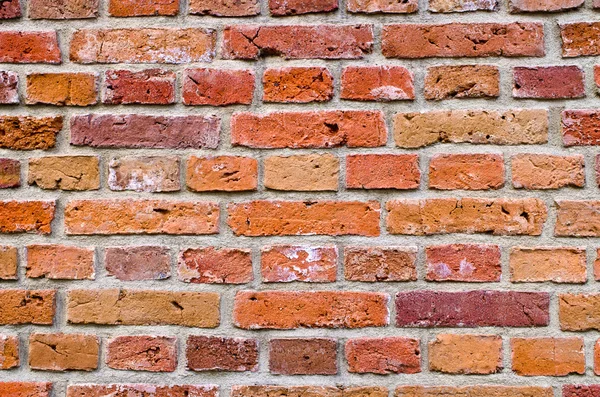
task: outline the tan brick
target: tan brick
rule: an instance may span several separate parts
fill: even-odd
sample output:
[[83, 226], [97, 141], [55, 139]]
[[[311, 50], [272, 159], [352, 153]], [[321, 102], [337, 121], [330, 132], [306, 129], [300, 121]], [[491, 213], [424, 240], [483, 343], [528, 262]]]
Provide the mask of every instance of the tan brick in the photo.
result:
[[29, 367], [36, 370], [55, 371], [63, 371], [70, 370], [91, 371], [98, 368], [99, 350], [99, 338], [94, 335], [56, 333], [58, 334], [32, 334], [29, 339]]
[[429, 367], [431, 371], [455, 374], [490, 374], [498, 372], [503, 368], [502, 359], [502, 338], [498, 336], [469, 335], [438, 334], [435, 339], [429, 342], [428, 352], [429, 354]]
[[100, 186], [100, 181], [99, 158], [96, 156], [48, 156], [50, 157], [33, 158], [29, 160], [28, 184], [37, 186], [43, 189], [78, 190], [97, 190]]
[[550, 281], [558, 283], [585, 283], [587, 279], [586, 262], [586, 255], [585, 248], [565, 247], [512, 247], [510, 253], [511, 282], [539, 282]]
[[326, 191], [330, 190], [334, 191], [338, 189], [339, 159], [335, 156], [331, 154], [312, 154], [308, 155], [284, 156], [273, 156], [267, 157], [264, 161], [264, 181], [265, 187], [275, 190], [300, 191]]
[[258, 163], [256, 159], [248, 157], [233, 156], [201, 157], [191, 156], [187, 163], [187, 187], [193, 191], [241, 191], [256, 190], [258, 183]]
[[583, 187], [585, 183], [584, 164], [584, 155], [563, 156], [540, 154], [519, 154], [512, 157], [511, 162], [513, 186], [516, 188], [535, 189], [557, 189], [565, 187]]

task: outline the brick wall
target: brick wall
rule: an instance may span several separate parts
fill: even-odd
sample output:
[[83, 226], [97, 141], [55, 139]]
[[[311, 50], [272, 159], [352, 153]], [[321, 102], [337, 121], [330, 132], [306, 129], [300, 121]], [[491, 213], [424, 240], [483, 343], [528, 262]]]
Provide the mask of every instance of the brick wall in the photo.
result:
[[0, 0], [0, 397], [600, 397], [600, 189], [600, 101], [600, 43], [599, 0]]

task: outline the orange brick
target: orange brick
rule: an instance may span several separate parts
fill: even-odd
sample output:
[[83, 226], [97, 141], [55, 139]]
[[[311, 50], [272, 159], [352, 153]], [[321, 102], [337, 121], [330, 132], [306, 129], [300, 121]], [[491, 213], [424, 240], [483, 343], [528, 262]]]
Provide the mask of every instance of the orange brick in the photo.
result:
[[561, 330], [566, 331], [577, 331], [600, 330], [600, 294], [559, 294], [559, 318]]
[[162, 16], [173, 16], [178, 14], [179, 8], [179, 0], [110, 0], [108, 11], [111, 16], [118, 17], [149, 16], [161, 15]]
[[18, 116], [0, 116], [0, 148], [16, 150], [32, 150], [37, 149], [46, 150], [54, 147], [56, 142], [56, 137], [63, 127], [63, 120], [62, 116], [46, 117]]
[[42, 189], [46, 189], [55, 190], [55, 189], [80, 191], [87, 190], [97, 190], [100, 186], [100, 180], [99, 157], [95, 156], [47, 156], [49, 157], [33, 158], [29, 158], [28, 184], [37, 186]]
[[346, 280], [367, 282], [396, 281], [416, 281], [417, 277], [416, 263], [417, 257], [417, 247], [346, 247], [344, 250], [344, 275]]
[[503, 368], [502, 361], [502, 338], [498, 336], [469, 335], [438, 334], [435, 339], [429, 342], [428, 352], [429, 354], [429, 367], [431, 371], [455, 374], [490, 374], [498, 372]]
[[439, 397], [452, 396], [485, 397], [553, 397], [554, 393], [552, 387], [531, 386], [512, 386], [491, 385], [487, 386], [398, 386], [395, 391], [394, 397]]
[[94, 335], [56, 333], [58, 334], [32, 334], [29, 339], [29, 367], [36, 370], [53, 371], [64, 371], [68, 370], [91, 371], [98, 368], [99, 350], [99, 338]]
[[583, 338], [511, 338], [512, 358], [512, 367], [514, 372], [522, 376], [565, 376], [571, 374], [583, 374], [585, 371], [585, 362]]
[[6, 246], [0, 246], [0, 280], [17, 280], [18, 252], [16, 247]]
[[554, 231], [554, 236], [565, 236], [588, 237], [600, 236], [600, 201], [591, 200], [587, 201], [556, 200], [555, 203], [557, 216]]
[[343, 99], [369, 101], [380, 101], [411, 100], [415, 98], [412, 72], [403, 67], [399, 66], [371, 66], [365, 67], [352, 66], [344, 68], [341, 78], [341, 92], [340, 97]]
[[584, 164], [584, 159], [583, 155], [564, 156], [558, 156], [542, 154], [520, 154], [512, 157], [511, 162], [513, 186], [516, 188], [535, 189], [557, 189], [565, 187], [583, 187], [585, 183]]
[[[19, 338], [15, 336], [0, 335], [0, 370], [4, 370], [19, 367], [20, 363], [19, 352]], [[1, 394], [1, 385], [0, 388], [0, 396]]]
[[25, 233], [50, 234], [52, 230], [51, 224], [54, 218], [56, 205], [54, 201], [0, 201], [0, 233]]
[[55, 312], [55, 302], [56, 290], [27, 290], [5, 289], [0, 291], [0, 299], [3, 303], [0, 307], [0, 324], [4, 325], [15, 324], [29, 324], [52, 325]]
[[483, 190], [498, 189], [504, 186], [504, 179], [505, 169], [502, 154], [436, 154], [431, 158], [429, 166], [429, 187], [434, 189], [447, 190], [459, 189], [468, 190]]
[[95, 279], [94, 258], [94, 252], [93, 248], [83, 248], [70, 246], [56, 245], [29, 245], [27, 248], [27, 266], [26, 273], [27, 277], [36, 278], [44, 277], [50, 279]]
[[98, 75], [94, 73], [36, 73], [27, 75], [27, 85], [26, 104], [45, 104], [61, 106], [87, 106], [97, 104], [98, 90], [97, 86]]
[[0, 382], [0, 396], [5, 397], [50, 397], [52, 392], [52, 383], [44, 382]]
[[587, 278], [586, 269], [586, 253], [585, 248], [565, 247], [512, 247], [510, 253], [511, 282], [537, 282], [550, 281], [558, 283], [585, 283]]
[[225, 284], [240, 284], [247, 283], [253, 280], [253, 274], [251, 254], [251, 250], [224, 248], [206, 247], [208, 248], [188, 249], [182, 252], [179, 258], [178, 265], [178, 279], [185, 282], [194, 283]]
[[248, 157], [231, 156], [203, 157], [191, 156], [187, 163], [187, 185], [190, 190], [195, 191], [241, 191], [256, 190], [258, 182], [258, 160]]
[[98, 17], [99, 0], [29, 0], [29, 17], [32, 19], [52, 19], [56, 20], [73, 19], [81, 19], [94, 18]]
[[336, 281], [338, 251], [336, 247], [293, 246], [283, 245], [263, 248], [261, 254], [261, 269], [262, 277], [264, 282], [290, 282], [294, 281], [313, 282], [332, 282]]
[[367, 338], [351, 339], [347, 341], [345, 346], [346, 360], [348, 364], [348, 371], [352, 373], [371, 373], [382, 374], [395, 373], [412, 374], [421, 372], [421, 366], [420, 343], [418, 339], [414, 339], [401, 337], [388, 337], [386, 338]]
[[425, 251], [427, 272], [426, 279], [429, 281], [451, 281], [474, 282], [499, 282], [501, 279], [501, 255], [500, 248], [496, 245], [470, 244], [453, 244], [449, 245], [428, 246]]
[[287, 67], [289, 68], [271, 69], [267, 69], [263, 76], [263, 101], [268, 102], [295, 103], [303, 103], [329, 101], [333, 96], [333, 77], [327, 68], [319, 67]]
[[223, 106], [237, 104], [252, 104], [255, 82], [255, 76], [252, 70], [205, 69], [188, 69], [184, 71], [183, 90], [183, 103], [187, 105], [202, 105]]
[[2, 31], [0, 34], [0, 63], [38, 63], [61, 64], [61, 52], [58, 43], [57, 35], [55, 31], [34, 31], [30, 32], [20, 31]]
[[220, 17], [231, 17], [252, 16], [260, 14], [260, 4], [258, 0], [250, 0], [242, 2], [234, 0], [189, 0], [189, 14], [206, 15], [210, 15]]
[[363, 154], [361, 155], [350, 155], [346, 157], [346, 187], [350, 189], [418, 189], [421, 175], [419, 167], [419, 156], [416, 154]]
[[173, 337], [136, 335], [134, 336], [121, 336], [111, 339], [108, 343], [106, 361], [108, 367], [120, 370], [149, 371], [152, 372], [174, 372], [177, 366], [177, 339]]

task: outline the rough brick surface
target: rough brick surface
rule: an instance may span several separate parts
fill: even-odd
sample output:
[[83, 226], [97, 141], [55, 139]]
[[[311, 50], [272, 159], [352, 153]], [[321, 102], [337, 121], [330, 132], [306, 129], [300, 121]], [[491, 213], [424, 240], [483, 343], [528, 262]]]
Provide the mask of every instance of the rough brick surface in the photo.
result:
[[344, 250], [344, 276], [346, 280], [355, 281], [371, 282], [390, 281], [413, 281], [417, 279], [416, 262], [417, 251], [415, 247], [346, 247]]
[[269, 343], [269, 369], [271, 373], [283, 375], [333, 375], [337, 373], [337, 343], [335, 339], [316, 338], [310, 339], [290, 339], [271, 339]]
[[183, 85], [183, 103], [187, 105], [204, 105], [221, 106], [237, 104], [251, 104], [253, 96], [255, 76], [253, 71], [249, 70], [229, 70], [207, 69], [188, 69], [185, 73]]
[[527, 376], [538, 376], [542, 375], [553, 376], [565, 376], [573, 373], [578, 374], [583, 374], [585, 370], [585, 360], [583, 348], [583, 339], [575, 337], [571, 338], [514, 338], [511, 340], [512, 354], [512, 363], [513, 369], [518, 375]]
[[348, 0], [347, 7], [348, 11], [354, 13], [365, 13], [369, 14], [374, 13], [390, 13], [394, 14], [399, 13], [410, 13], [415, 12], [418, 8], [418, 1], [414, 0], [409, 0], [401, 2], [392, 2], [384, 0]]
[[15, 188], [21, 186], [20, 178], [20, 174], [21, 170], [20, 161], [6, 158], [0, 158], [0, 189], [11, 188]]
[[583, 201], [557, 200], [555, 204], [556, 205], [557, 215], [554, 231], [555, 236], [565, 236], [588, 237], [592, 237], [600, 235], [600, 230], [597, 223], [600, 222], [597, 211], [600, 206], [600, 201]]
[[55, 216], [55, 211], [56, 205], [54, 201], [0, 201], [0, 233], [26, 233], [49, 234], [52, 232], [52, 222]]
[[197, 371], [215, 371], [219, 370], [235, 372], [252, 371], [254, 372], [258, 370], [258, 345], [257, 341], [253, 339], [198, 336], [190, 335], [187, 340], [186, 352], [187, 362], [187, 366], [190, 370]]
[[345, 349], [346, 358], [349, 372], [360, 373], [374, 373], [378, 374], [397, 373], [413, 374], [421, 371], [421, 365], [420, 344], [418, 340], [414, 339], [399, 337], [390, 337], [386, 338], [368, 338], [352, 339], [346, 342]]
[[171, 104], [175, 102], [175, 88], [176, 76], [174, 72], [162, 69], [149, 69], [137, 72], [126, 70], [112, 70], [105, 73], [103, 97], [103, 102], [107, 104], [117, 105], [118, 104]]
[[29, 0], [29, 17], [33, 19], [55, 19], [59, 20], [68, 19], [77, 19], [94, 18], [98, 16], [99, 0]]
[[585, 96], [584, 79], [584, 72], [579, 66], [553, 66], [551, 67], [517, 67], [513, 69], [514, 86], [513, 91], [513, 96], [517, 98], [563, 99], [564, 98], [579, 98]]
[[107, 365], [111, 368], [121, 370], [128, 370], [158, 372], [173, 372], [177, 366], [177, 339], [173, 337], [155, 336], [120, 336], [108, 341], [106, 361]]
[[21, 17], [22, 15], [20, 3], [20, 0], [4, 0], [0, 5], [0, 19], [12, 19]]
[[85, 190], [97, 190], [100, 186], [100, 179], [99, 158], [95, 156], [47, 156], [49, 157], [33, 158], [29, 160], [28, 184], [37, 186], [42, 189], [47, 189], [74, 190], [78, 191]]
[[584, 166], [584, 158], [582, 155], [564, 156], [556, 156], [540, 154], [520, 154], [512, 157], [511, 160], [513, 185], [515, 188], [538, 189], [556, 189], [570, 186], [573, 187], [583, 187], [585, 183]]
[[268, 0], [270, 15], [277, 16], [281, 16], [298, 15], [311, 13], [328, 12], [336, 10], [338, 7], [338, 0], [313, 0], [309, 1], [303, 0], [293, 0], [289, 1], [281, 0]]
[[178, 265], [178, 276], [179, 280], [192, 283], [227, 284], [243, 284], [253, 280], [251, 253], [250, 250], [208, 247], [199, 249], [188, 249], [182, 252], [179, 258]]
[[84, 385], [69, 385], [67, 389], [67, 397], [104, 397], [108, 395], [113, 395], [117, 397], [125, 397], [133, 395], [137, 395], [147, 397], [217, 397], [218, 393], [218, 388], [214, 385], [175, 385], [171, 386], [147, 384], [117, 384], [113, 385], [89, 384]]
[[456, 387], [450, 386], [398, 386], [395, 391], [395, 397], [439, 397], [451, 395], [474, 397], [551, 397], [554, 395], [551, 387], [535, 386], [507, 386], [489, 385], [487, 386], [460, 386]]
[[111, 159], [109, 166], [109, 170], [108, 185], [111, 190], [119, 191], [130, 190], [140, 192], [170, 192], [180, 190], [180, 166], [178, 157], [153, 157], [147, 156], [141, 157], [128, 156], [124, 157]]
[[499, 247], [494, 245], [460, 244], [452, 244], [448, 245], [428, 246], [425, 251], [426, 257], [427, 280], [438, 281], [492, 282], [498, 282], [501, 278], [501, 253]]
[[317, 282], [332, 282], [336, 281], [338, 250], [334, 247], [295, 246], [284, 245], [263, 248], [261, 255], [261, 271], [263, 282], [290, 282], [294, 281]]
[[105, 251], [104, 262], [108, 275], [113, 276], [120, 280], [126, 281], [147, 280], [161, 280], [169, 277], [171, 273], [171, 269], [169, 251], [167, 247], [152, 246], [135, 246], [131, 247], [108, 247]]
[[99, 353], [99, 338], [94, 335], [80, 334], [32, 334], [29, 339], [29, 365], [32, 369], [50, 371], [66, 371], [70, 370], [91, 371], [98, 367]]
[[61, 106], [87, 106], [97, 104], [97, 75], [89, 73], [46, 73], [44, 74], [31, 74], [27, 75], [27, 87], [26, 104], [45, 104]]
[[419, 169], [419, 159], [418, 155], [409, 154], [395, 155], [388, 154], [384, 155], [372, 154], [367, 154], [363, 155], [350, 155], [346, 157], [346, 187], [357, 189], [417, 189], [420, 183], [421, 173]]
[[427, 69], [427, 73], [425, 78], [424, 97], [431, 100], [438, 100], [458, 98], [498, 97], [500, 88], [499, 85], [500, 73], [498, 67], [490, 65], [460, 65], [458, 66], [435, 66]]
[[503, 155], [491, 154], [436, 154], [431, 159], [429, 165], [429, 187], [434, 189], [447, 190], [463, 189], [464, 190], [481, 190], [498, 189], [504, 186], [504, 176], [505, 172], [503, 159]]
[[268, 102], [295, 103], [321, 102], [330, 100], [333, 96], [333, 76], [326, 68], [314, 67], [289, 67], [291, 68], [267, 69], [264, 73], [262, 82], [263, 86], [263, 101]]
[[44, 277], [50, 279], [95, 279], [94, 258], [94, 250], [89, 248], [68, 246], [50, 245], [29, 245], [27, 248], [27, 262], [26, 273], [27, 277], [36, 278]]
[[111, 16], [120, 17], [147, 16], [161, 15], [162, 16], [172, 16], [177, 14], [179, 10], [179, 0], [110, 0], [108, 12]]
[[252, 16], [260, 14], [260, 5], [258, 0], [246, 0], [242, 1], [232, 0], [189, 0], [189, 10], [190, 14], [199, 15], [210, 15], [220, 17], [231, 17]]
[[581, 0], [559, 0], [549, 1], [527, 0], [509, 0], [509, 10], [513, 13], [536, 12], [556, 12], [572, 10], [582, 6], [585, 2]]
[[0, 116], [0, 148], [18, 150], [50, 149], [55, 146], [57, 135], [62, 130], [63, 124], [63, 120], [62, 116], [46, 117], [20, 116]]
[[17, 280], [18, 256], [18, 251], [16, 247], [10, 246], [0, 246], [0, 280]]
[[502, 359], [502, 338], [498, 336], [472, 335], [439, 334], [435, 339], [430, 342], [428, 347], [429, 357], [429, 367], [431, 371], [453, 374], [489, 374], [498, 372], [503, 368]]
[[0, 335], [0, 370], [4, 370], [18, 367], [20, 365], [19, 350], [19, 341], [18, 337], [14, 336]]
[[518, 282], [533, 282], [552, 281], [558, 283], [583, 283], [587, 280], [586, 269], [586, 257], [585, 250], [581, 248], [559, 247], [539, 247], [535, 248], [523, 247], [513, 247], [510, 252], [510, 258], [511, 280]]
[[19, 79], [17, 73], [8, 71], [0, 71], [0, 104], [19, 104], [18, 83]]
[[27, 290], [5, 289], [0, 291], [0, 298], [4, 304], [0, 308], [0, 324], [4, 325], [9, 324], [34, 324], [53, 325], [55, 310], [55, 302], [56, 290]]
[[334, 191], [338, 189], [338, 178], [340, 163], [336, 156], [329, 154], [318, 155], [312, 154], [313, 155], [295, 156], [273, 156], [269, 157], [264, 160], [264, 183], [265, 187], [273, 190], [296, 191], [323, 191], [332, 190]]
[[597, 42], [596, 38], [600, 32], [600, 23], [596, 22], [577, 22], [575, 23], [569, 23], [561, 24], [560, 27], [562, 43], [562, 53], [563, 57], [593, 56], [600, 54], [600, 43]]
[[20, 397], [50, 397], [52, 392], [52, 383], [44, 382], [0, 382], [0, 392], [3, 396]]
[[55, 31], [40, 31], [36, 32], [14, 31], [2, 31], [0, 34], [0, 62], [5, 63], [38, 63], [59, 64], [61, 61], [61, 52], [58, 43], [57, 35]]
[[393, 67], [348, 67], [343, 70], [341, 78], [342, 89], [340, 95], [341, 99], [346, 99], [368, 101], [380, 101], [411, 100], [415, 97], [412, 73], [404, 67], [397, 66]]
[[480, 11], [494, 11], [498, 10], [498, 0], [474, 0], [476, 1], [468, 0], [430, 0], [428, 10], [432, 12], [441, 13], [461, 12]]
[[241, 191], [256, 190], [258, 182], [258, 163], [255, 159], [247, 157], [226, 156], [208, 157], [201, 157], [191, 156], [187, 163], [187, 186], [190, 190], [199, 192], [208, 191]]

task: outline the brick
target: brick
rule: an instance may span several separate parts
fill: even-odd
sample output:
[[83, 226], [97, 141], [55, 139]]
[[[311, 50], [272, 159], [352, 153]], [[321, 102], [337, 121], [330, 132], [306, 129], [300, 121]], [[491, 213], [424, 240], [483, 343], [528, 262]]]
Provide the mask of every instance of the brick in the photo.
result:
[[577, 331], [600, 330], [600, 295], [596, 294], [559, 294], [559, 318], [561, 330], [566, 331]]
[[345, 279], [350, 281], [373, 282], [417, 281], [416, 263], [417, 257], [417, 247], [365, 247], [351, 246], [344, 248], [344, 275]]
[[543, 24], [534, 22], [515, 22], [513, 23], [459, 23], [437, 24], [408, 24], [384, 25], [382, 33], [382, 54], [388, 58], [417, 58], [440, 57], [488, 57], [497, 56], [512, 57], [529, 56], [540, 57], [544, 56], [544, 41]]
[[248, 69], [240, 70], [218, 69], [186, 69], [184, 73], [183, 82], [183, 91], [182, 95], [183, 103], [187, 105], [200, 105], [223, 106], [238, 104], [252, 104], [255, 81], [255, 75], [253, 71]]
[[518, 98], [557, 99], [565, 99], [585, 97], [584, 74], [583, 70], [578, 66], [552, 66], [548, 67], [517, 67], [513, 68], [513, 78], [514, 82], [513, 93], [513, 97]]
[[[15, 336], [0, 335], [0, 370], [10, 369], [19, 367], [20, 363], [19, 354], [19, 338]], [[0, 382], [0, 396], [2, 391], [2, 385]]]
[[184, 234], [197, 235], [218, 233], [219, 206], [215, 203], [209, 202], [154, 200], [111, 199], [113, 200], [74, 200], [67, 202], [65, 209], [65, 230], [68, 235], [89, 235], [98, 234], [102, 235], [119, 234], [172, 234], [179, 235]]
[[44, 150], [55, 147], [56, 137], [63, 127], [63, 120], [62, 116], [45, 117], [21, 116], [0, 116], [0, 148], [16, 150], [32, 150], [39, 149]]
[[429, 358], [429, 369], [432, 371], [453, 374], [492, 374], [501, 371], [503, 367], [502, 360], [502, 338], [499, 336], [438, 334], [434, 340], [430, 341], [428, 346]]
[[302, 246], [280, 245], [274, 246], [264, 247], [261, 252], [261, 272], [263, 282], [290, 282], [294, 281], [309, 282], [336, 282], [338, 252], [336, 246], [324, 246], [320, 247], [312, 246]]
[[557, 283], [585, 283], [587, 278], [586, 271], [586, 253], [584, 248], [568, 247], [512, 247], [510, 253], [511, 282], [538, 282], [551, 281]]
[[503, 154], [435, 154], [431, 159], [429, 165], [429, 187], [434, 189], [445, 190], [452, 190], [456, 189], [469, 190], [482, 190], [499, 189], [504, 186], [504, 179], [505, 171]]
[[437, 291], [423, 291], [401, 292], [396, 295], [396, 323], [398, 327], [481, 327], [485, 326], [520, 327], [548, 326], [549, 321], [549, 293], [538, 292], [493, 291], [478, 290], [474, 291], [449, 292]]
[[387, 131], [383, 113], [376, 111], [368, 111], [336, 110], [334, 111], [308, 112], [275, 112], [267, 114], [239, 113], [234, 114], [231, 119], [231, 143], [235, 146], [245, 146], [253, 148], [325, 148], [345, 146], [350, 147], [376, 147], [385, 145], [387, 138]]
[[140, 192], [168, 192], [179, 191], [181, 187], [180, 182], [179, 158], [175, 156], [126, 156], [111, 159], [109, 166], [108, 186], [111, 190], [118, 191], [130, 190]]
[[426, 280], [431, 281], [451, 281], [474, 282], [497, 282], [501, 281], [501, 255], [500, 248], [496, 245], [470, 244], [452, 244], [448, 245], [427, 246], [425, 251], [426, 257]]
[[597, 91], [598, 94], [600, 94], [600, 65], [594, 65], [594, 70], [593, 68], [594, 76], [594, 81]]
[[197, 62], [211, 62], [214, 56], [216, 36], [213, 30], [198, 28], [177, 29], [173, 28], [143, 28], [139, 29], [82, 29], [74, 32], [70, 44], [70, 61], [77, 63], [89, 64], [96, 63], [155, 63], [178, 64]]
[[600, 248], [598, 249], [596, 249], [596, 258], [593, 265], [594, 277], [594, 278], [596, 281], [600, 280]]
[[227, 59], [234, 59], [255, 60], [267, 55], [278, 55], [286, 59], [360, 59], [372, 51], [374, 37], [371, 25], [288, 25], [270, 26], [248, 25], [229, 25], [224, 28], [223, 33], [222, 58]]
[[[17, 72], [5, 71], [0, 71], [0, 104], [19, 104], [18, 82], [19, 80]], [[2, 12], [0, 7], [0, 14]]]
[[288, 68], [267, 69], [264, 73], [262, 81], [263, 85], [263, 102], [302, 103], [330, 101], [334, 95], [333, 81], [333, 77], [327, 68], [321, 67], [286, 67]]
[[108, 275], [113, 276], [122, 281], [155, 280], [162, 280], [170, 277], [171, 273], [170, 255], [168, 247], [154, 246], [129, 246], [127, 247], [110, 247], [106, 248], [105, 253], [104, 262]]
[[396, 114], [394, 118], [394, 135], [396, 146], [404, 148], [417, 148], [440, 142], [445, 143], [464, 143], [505, 145], [536, 144], [546, 143], [548, 138], [548, 115], [546, 110], [540, 109], [516, 109], [507, 111], [485, 110], [456, 110], [403, 113]]
[[55, 300], [56, 290], [34, 290], [2, 289], [0, 292], [0, 300], [4, 303], [0, 307], [0, 324], [5, 325], [29, 324], [52, 325], [55, 311]]
[[292, 191], [336, 191], [338, 188], [339, 170], [340, 166], [339, 159], [335, 156], [331, 154], [310, 154], [308, 155], [284, 156], [271, 156], [264, 159], [264, 184], [266, 188], [275, 190]]
[[231, 391], [231, 397], [257, 397], [280, 396], [299, 397], [308, 395], [316, 397], [385, 397], [389, 394], [386, 387], [352, 387], [316, 386], [262, 386], [243, 386], [233, 385]]
[[103, 100], [103, 103], [115, 105], [120, 104], [148, 104], [163, 105], [175, 103], [175, 91], [176, 75], [173, 71], [162, 69], [147, 69], [140, 71], [118, 70], [110, 70], [105, 72]]
[[584, 353], [583, 338], [511, 338], [512, 358], [512, 368], [515, 373], [522, 376], [565, 376], [571, 374], [584, 374], [585, 370], [585, 360]]
[[410, 13], [416, 12], [418, 9], [418, 0], [409, 0], [401, 2], [391, 2], [383, 0], [349, 0], [347, 4], [347, 10], [352, 13]]
[[260, 12], [260, 5], [258, 0], [249, 0], [242, 2], [234, 0], [189, 0], [189, 10], [190, 14], [205, 15], [210, 15], [220, 17], [237, 17], [258, 15]]
[[116, 17], [152, 16], [173, 16], [178, 14], [179, 8], [179, 0], [110, 0], [108, 9], [109, 15]]
[[338, 0], [290, 0], [292, 1], [284, 0], [269, 0], [268, 4], [269, 6], [269, 10], [272, 16], [285, 16], [298, 15], [312, 13], [332, 12], [338, 9]]
[[52, 230], [51, 224], [54, 218], [56, 205], [55, 201], [0, 201], [0, 234], [7, 233], [27, 233], [50, 234]]
[[97, 74], [93, 73], [34, 73], [27, 75], [27, 83], [26, 104], [46, 104], [60, 106], [87, 106], [97, 104]]
[[459, 99], [464, 98], [489, 98], [498, 97], [500, 93], [499, 81], [500, 77], [500, 73], [497, 66], [489, 65], [445, 65], [428, 67], [424, 82], [424, 97], [429, 100]]
[[295, 329], [303, 327], [312, 328], [357, 328], [386, 326], [389, 321], [389, 312], [387, 306], [389, 299], [388, 294], [371, 292], [335, 291], [240, 291], [235, 294], [233, 313], [233, 322], [235, 326], [244, 329]]
[[0, 189], [20, 187], [20, 173], [21, 169], [19, 160], [10, 159], [6, 158], [0, 158]]
[[328, 338], [309, 338], [303, 339], [297, 338], [291, 339], [271, 339], [269, 342], [269, 369], [272, 374], [287, 375], [335, 375], [337, 372], [337, 340]]
[[107, 350], [106, 363], [109, 368], [121, 370], [147, 371], [152, 372], [174, 372], [177, 366], [177, 338], [173, 337], [136, 335], [137, 336], [122, 336], [116, 337], [108, 341]]
[[411, 100], [415, 98], [413, 80], [413, 74], [406, 68], [399, 66], [350, 66], [343, 69], [341, 80], [341, 90], [340, 97], [344, 99], [366, 101], [382, 101]]
[[592, 385], [564, 385], [562, 389], [562, 393], [563, 397], [596, 397], [600, 395], [600, 385], [596, 384]]
[[20, 4], [20, 0], [6, 0], [0, 3], [0, 19], [13, 19], [21, 17], [22, 15]]
[[99, 190], [100, 183], [99, 156], [49, 156], [48, 157], [34, 158], [29, 158], [28, 184], [44, 189], [57, 190], [55, 189], [80, 191], [87, 190]]
[[547, 209], [545, 204], [542, 200], [534, 198], [514, 199], [492, 198], [488, 199], [480, 198], [438, 198], [434, 199], [405, 199], [386, 202], [386, 207], [388, 214], [386, 223], [388, 232], [392, 234], [427, 235], [453, 233], [489, 233], [495, 235], [540, 235], [547, 216]]
[[416, 154], [363, 154], [359, 155], [348, 155], [346, 158], [346, 187], [350, 189], [418, 189], [421, 175], [419, 167], [419, 156]]
[[419, 340], [415, 339], [400, 337], [388, 337], [386, 338], [367, 338], [351, 339], [346, 342], [345, 347], [345, 354], [348, 365], [348, 371], [352, 373], [369, 373], [384, 374], [395, 373], [412, 374], [421, 372], [421, 365], [420, 344]]
[[561, 113], [561, 121], [563, 140], [564, 146], [573, 146], [600, 145], [600, 112], [593, 110], [566, 110]]
[[231, 203], [227, 205], [228, 217], [228, 225], [235, 235], [252, 236], [301, 235], [310, 235], [315, 234], [336, 236], [345, 235], [379, 236], [380, 202], [372, 201], [367, 202], [345, 201], [253, 201], [249, 202]]
[[598, 340], [597, 340], [594, 345], [594, 366], [593, 364], [594, 370], [594, 374], [596, 375], [600, 374], [600, 341]]
[[94, 370], [98, 368], [99, 351], [99, 339], [96, 335], [76, 334], [69, 334], [58, 333], [54, 334], [32, 334], [29, 338], [29, 367], [35, 370], [54, 371], [65, 371], [69, 370], [88, 371]]
[[103, 289], [105, 290], [69, 290], [67, 294], [67, 319], [70, 324], [138, 325], [176, 325], [189, 327], [212, 328], [219, 326], [219, 294], [210, 292], [190, 292], [142, 290]]
[[207, 247], [208, 248], [187, 249], [182, 252], [179, 258], [178, 265], [178, 279], [185, 282], [192, 283], [225, 284], [242, 284], [247, 283], [253, 280], [253, 274], [251, 254], [251, 250], [229, 248]]
[[512, 13], [541, 12], [557, 12], [566, 11], [578, 8], [584, 4], [584, 0], [558, 0], [548, 1], [526, 0], [509, 0], [509, 11]]
[[5, 397], [50, 397], [52, 390], [52, 383], [44, 382], [0, 382], [0, 396]]
[[257, 340], [253, 339], [237, 338], [229, 338], [210, 336], [201, 336], [189, 335], [187, 341], [186, 351], [187, 365], [188, 369], [195, 371], [226, 371], [237, 372], [250, 371], [254, 372], [258, 371], [258, 361], [259, 353]]
[[394, 397], [439, 397], [448, 396], [483, 397], [553, 397], [553, 392], [552, 387], [532, 386], [513, 386], [488, 385], [484, 386], [397, 386]]
[[600, 201], [585, 201], [557, 200], [555, 202], [557, 217], [554, 230], [554, 236], [590, 237], [600, 236], [600, 230], [597, 225], [600, 220], [600, 214], [597, 213], [600, 208]]
[[16, 247], [8, 246], [0, 246], [0, 280], [17, 280], [18, 252]]
[[584, 169], [585, 163], [583, 155], [564, 156], [541, 154], [518, 154], [511, 157], [511, 162], [513, 185], [515, 188], [536, 189], [557, 189], [565, 187], [583, 187], [585, 183], [585, 176]]
[[176, 385], [170, 386], [150, 384], [111, 384], [107, 385], [93, 384], [85, 384], [83, 385], [69, 385], [67, 388], [67, 397], [103, 397], [107, 396], [122, 397], [132, 396], [155, 397], [218, 397], [218, 387], [214, 385]]
[[71, 116], [71, 144], [78, 146], [87, 146], [105, 148], [165, 148], [176, 149], [193, 148], [198, 149], [203, 148], [216, 149], [219, 143], [220, 119], [215, 116], [201, 116], [197, 115], [181, 116], [156, 116], [137, 114], [116, 115], [108, 114], [90, 114]]
[[430, 12], [443, 13], [463, 12], [480, 11], [498, 11], [498, 0], [474, 0], [476, 1], [468, 0], [430, 0], [428, 9]]
[[56, 31], [0, 31], [0, 63], [36, 63], [61, 64], [61, 52], [58, 43]]
[[600, 22], [578, 22], [574, 23], [564, 23], [559, 25], [561, 31], [562, 47], [562, 57], [593, 56], [600, 54], [600, 44], [597, 40], [598, 35], [600, 35]]
[[97, 18], [98, 14], [99, 0], [29, 0], [29, 17], [32, 19], [54, 19], [58, 20], [71, 19]]
[[251, 191], [257, 189], [258, 181], [258, 162], [255, 158], [236, 156], [212, 156], [202, 157], [190, 156], [187, 165], [187, 179], [186, 183], [189, 190], [201, 192], [208, 191]]
[[94, 249], [90, 248], [59, 245], [27, 245], [27, 259], [26, 276], [32, 278], [62, 279], [81, 280], [87, 279], [91, 280], [95, 278], [94, 259]]

